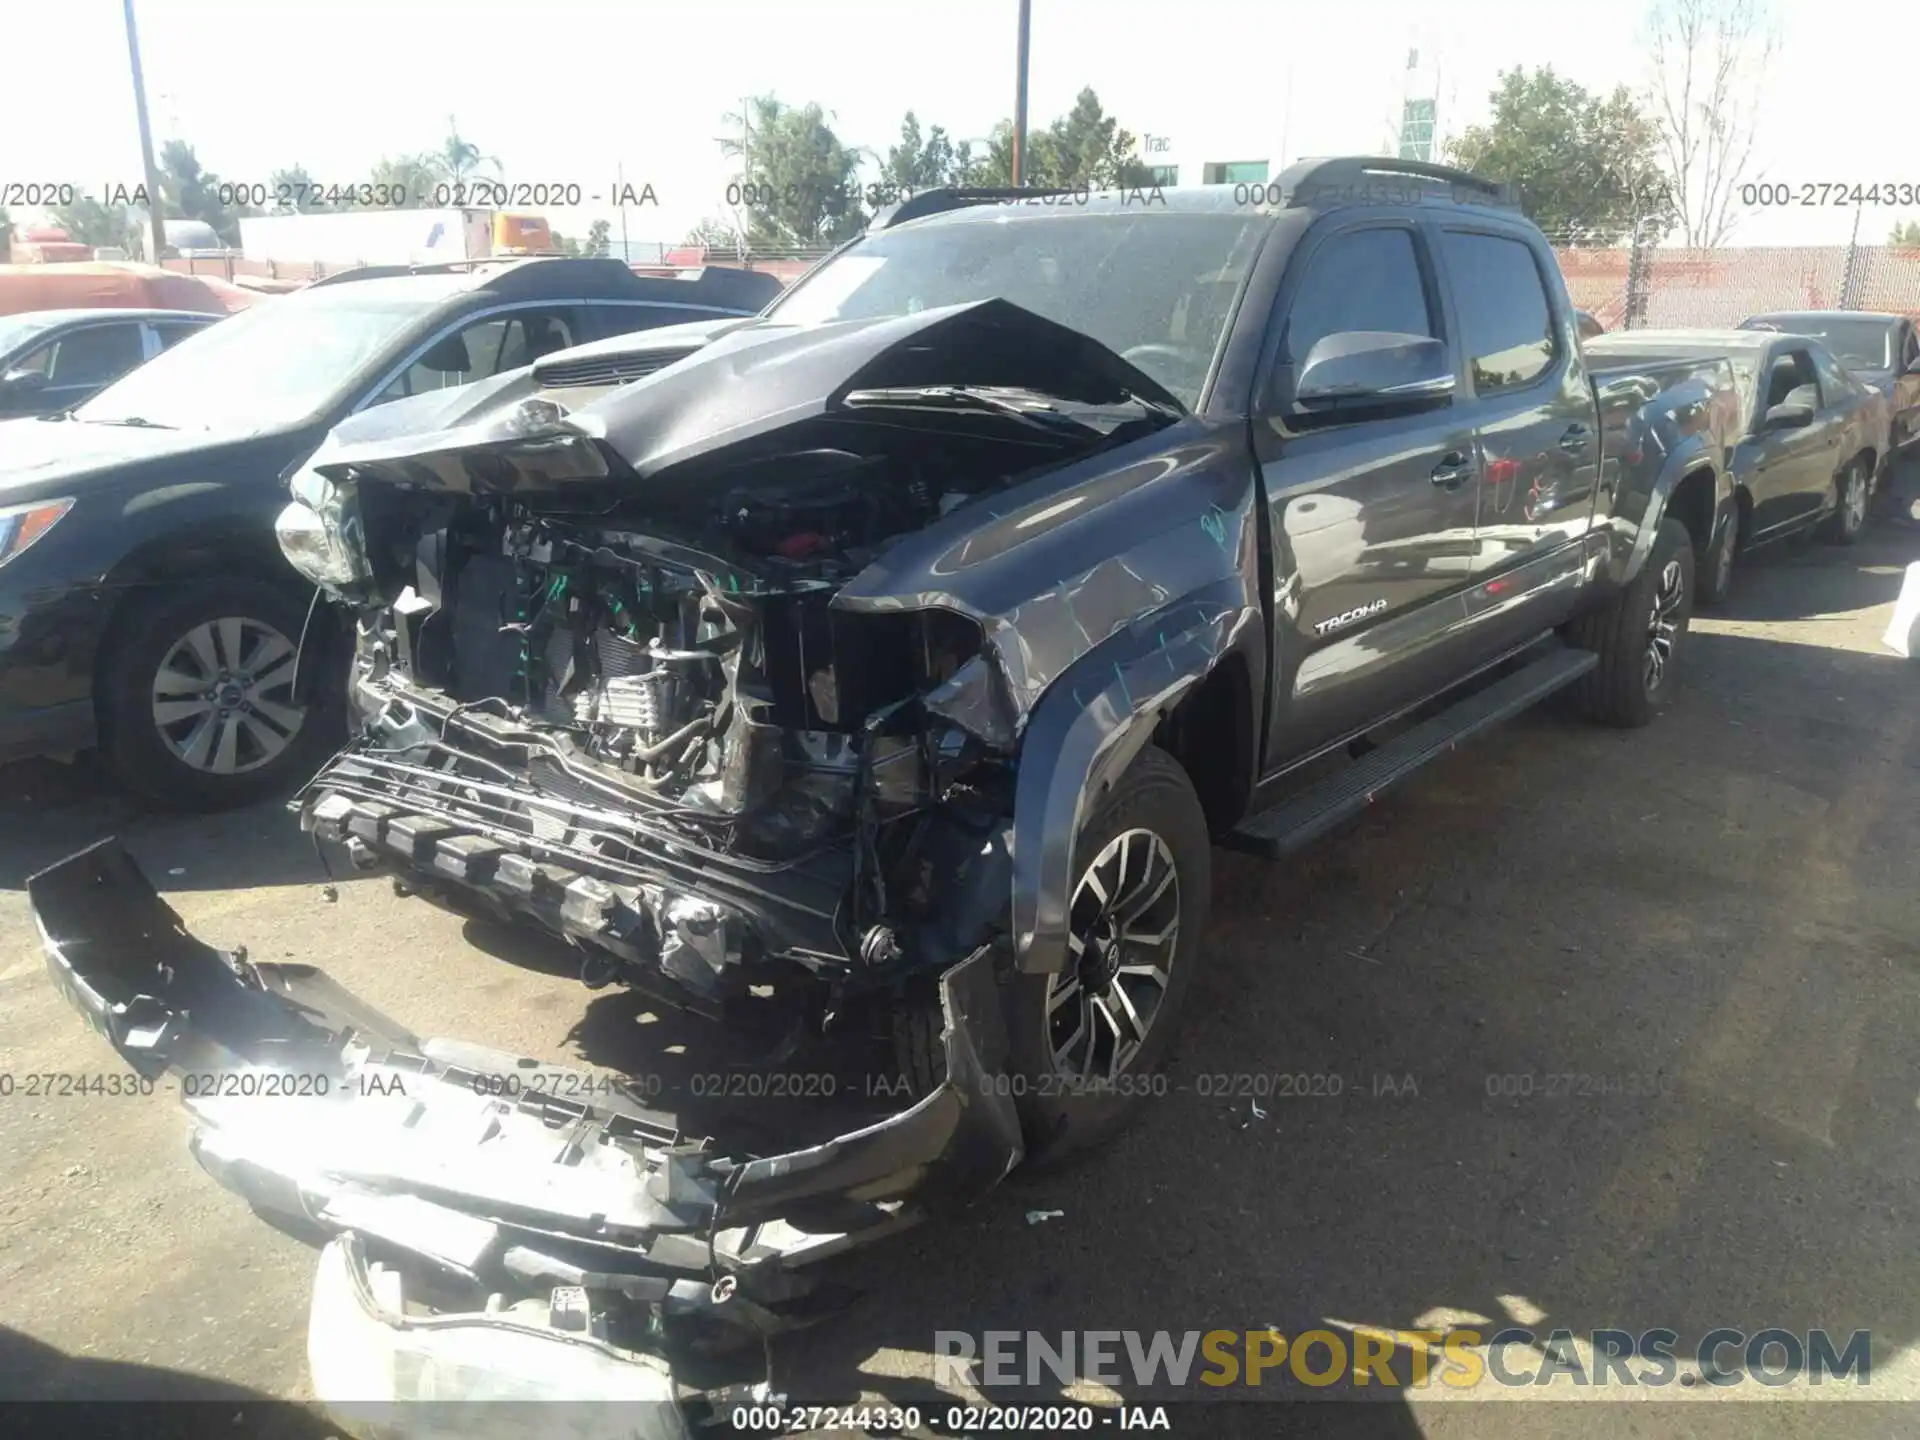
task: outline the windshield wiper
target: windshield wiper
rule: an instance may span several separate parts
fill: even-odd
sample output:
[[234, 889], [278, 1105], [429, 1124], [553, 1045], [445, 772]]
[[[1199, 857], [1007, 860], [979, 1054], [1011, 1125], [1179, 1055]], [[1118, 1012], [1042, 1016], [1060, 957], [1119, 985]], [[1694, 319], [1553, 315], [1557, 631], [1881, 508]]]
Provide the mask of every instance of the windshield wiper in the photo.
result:
[[138, 416], [127, 416], [104, 419], [88, 419], [81, 422], [85, 423], [135, 428], [145, 428], [167, 430], [174, 430], [180, 427], [160, 423]]

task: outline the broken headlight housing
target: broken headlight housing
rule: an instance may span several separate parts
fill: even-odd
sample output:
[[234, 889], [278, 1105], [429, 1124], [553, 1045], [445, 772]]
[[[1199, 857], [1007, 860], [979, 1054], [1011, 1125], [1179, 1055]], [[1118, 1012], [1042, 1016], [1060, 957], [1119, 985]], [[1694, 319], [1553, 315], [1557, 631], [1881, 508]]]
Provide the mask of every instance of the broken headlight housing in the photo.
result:
[[289, 488], [294, 500], [276, 518], [275, 533], [284, 555], [296, 570], [319, 585], [337, 589], [347, 587], [369, 578], [357, 508], [350, 489], [339, 486], [310, 468], [301, 468], [293, 475]]

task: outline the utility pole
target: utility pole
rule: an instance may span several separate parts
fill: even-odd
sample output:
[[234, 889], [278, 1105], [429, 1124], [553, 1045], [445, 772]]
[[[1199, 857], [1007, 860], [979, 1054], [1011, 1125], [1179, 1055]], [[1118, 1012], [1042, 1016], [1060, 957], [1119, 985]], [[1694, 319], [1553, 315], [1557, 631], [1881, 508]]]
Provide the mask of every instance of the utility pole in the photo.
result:
[[164, 205], [153, 149], [132, 0], [122, 0], [145, 181], [148, 193], [152, 264], [159, 265], [165, 248]]
[[1023, 184], [1024, 156], [1026, 145], [1030, 15], [1030, 0], [1019, 0], [1018, 23], [1016, 95], [1011, 142], [1011, 179], [1013, 186], [1018, 187]]
[[623, 263], [631, 265], [631, 251], [628, 237], [627, 216], [627, 208], [624, 202], [625, 189], [624, 182], [624, 163], [620, 162], [617, 168], [617, 182], [622, 199], [620, 208], [622, 257]]

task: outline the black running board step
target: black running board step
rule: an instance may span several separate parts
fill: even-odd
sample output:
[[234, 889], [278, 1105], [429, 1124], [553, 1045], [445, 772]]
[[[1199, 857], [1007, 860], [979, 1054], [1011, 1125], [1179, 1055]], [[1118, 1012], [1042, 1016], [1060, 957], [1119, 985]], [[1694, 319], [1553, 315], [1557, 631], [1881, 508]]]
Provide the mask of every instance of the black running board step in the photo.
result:
[[1488, 727], [1508, 719], [1569, 684], [1597, 664], [1598, 656], [1588, 650], [1558, 648], [1420, 724], [1314, 785], [1243, 822], [1222, 841], [1229, 848], [1276, 858], [1304, 847], [1356, 815], [1394, 785]]

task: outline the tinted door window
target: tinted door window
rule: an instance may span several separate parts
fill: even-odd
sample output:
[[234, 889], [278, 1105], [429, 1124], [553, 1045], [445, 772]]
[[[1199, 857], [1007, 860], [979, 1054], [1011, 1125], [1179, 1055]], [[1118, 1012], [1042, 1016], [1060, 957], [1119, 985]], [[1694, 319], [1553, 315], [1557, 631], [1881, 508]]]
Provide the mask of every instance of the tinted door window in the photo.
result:
[[1853, 384], [1832, 356], [1822, 351], [1811, 352], [1822, 395], [1823, 404], [1831, 406], [1838, 403], [1854, 392]]
[[45, 376], [50, 374], [58, 342], [50, 342], [35, 349], [17, 360], [7, 367], [10, 373], [17, 371], [28, 372]]
[[155, 328], [159, 336], [162, 350], [170, 349], [182, 340], [199, 333], [206, 325], [181, 322], [156, 324]]
[[1486, 394], [1523, 386], [1542, 376], [1552, 366], [1554, 349], [1550, 302], [1531, 247], [1515, 239], [1449, 230], [1443, 236], [1444, 255], [1477, 393]]
[[543, 356], [577, 343], [575, 318], [563, 310], [526, 310], [479, 319], [433, 345], [376, 398], [376, 404], [430, 391], [454, 388], [532, 363]]
[[1383, 331], [1432, 336], [1436, 334], [1414, 239], [1410, 230], [1398, 227], [1370, 229], [1333, 236], [1314, 252], [1297, 293], [1292, 298], [1285, 350], [1287, 363], [1298, 367], [1319, 340], [1330, 334], [1351, 331]]
[[726, 315], [711, 310], [659, 305], [640, 306], [595, 306], [595, 319], [601, 336], [632, 333], [641, 330], [693, 322], [713, 322], [725, 319]]
[[1763, 410], [1771, 410], [1792, 398], [1796, 403], [1818, 404], [1818, 387], [1812, 363], [1807, 352], [1795, 350], [1777, 355], [1770, 368], [1767, 394]]
[[137, 323], [90, 326], [62, 337], [54, 347], [50, 383], [60, 386], [104, 385], [140, 364], [144, 358], [141, 328]]

